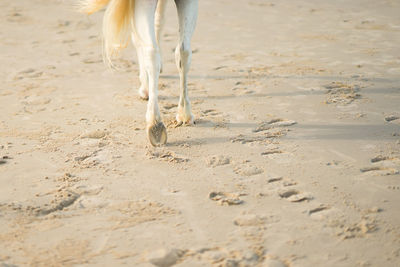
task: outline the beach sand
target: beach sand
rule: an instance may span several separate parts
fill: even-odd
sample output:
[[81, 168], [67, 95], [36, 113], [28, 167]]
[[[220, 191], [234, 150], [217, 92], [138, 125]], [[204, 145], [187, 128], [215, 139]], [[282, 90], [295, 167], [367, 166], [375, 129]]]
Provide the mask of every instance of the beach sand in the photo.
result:
[[145, 132], [146, 102], [139, 99], [137, 92], [139, 85], [137, 59], [133, 46], [129, 45], [114, 61], [119, 70], [110, 70], [103, 64], [101, 34], [102, 12], [89, 16], [77, 13], [70, 1], [21, 0], [0, 2], [0, 213], [0, 266], [308, 266], [400, 266], [400, 16], [400, 1], [236, 0], [201, 0], [197, 27], [192, 42], [193, 55], [189, 81], [189, 92], [196, 124], [189, 127], [173, 127], [179, 96], [179, 77], [175, 65], [173, 51], [177, 43], [177, 19], [173, 1], [169, 2], [162, 41], [163, 71], [160, 77], [159, 102], [164, 122], [168, 127], [168, 144], [156, 149], [149, 145]]

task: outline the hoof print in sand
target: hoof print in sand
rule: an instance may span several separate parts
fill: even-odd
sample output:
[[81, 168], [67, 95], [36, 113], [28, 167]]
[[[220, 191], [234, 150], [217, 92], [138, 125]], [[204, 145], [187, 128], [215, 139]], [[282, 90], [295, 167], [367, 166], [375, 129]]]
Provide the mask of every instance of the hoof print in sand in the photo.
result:
[[265, 140], [265, 137], [263, 136], [249, 137], [251, 136], [245, 136], [241, 134], [236, 137], [230, 139], [231, 142], [234, 143], [239, 143], [244, 144], [256, 142], [261, 142]]
[[188, 158], [178, 155], [173, 152], [168, 151], [160, 152], [153, 152], [149, 151], [148, 150], [147, 155], [149, 159], [154, 159], [156, 158], [160, 160], [170, 162], [177, 163], [181, 163], [188, 162], [189, 160]]
[[172, 266], [178, 263], [182, 257], [186, 254], [185, 250], [176, 249], [168, 250], [163, 249], [161, 250], [155, 251], [151, 253], [147, 256], [148, 261], [155, 266], [160, 267], [167, 267]]
[[243, 203], [244, 201], [239, 198], [242, 194], [238, 194], [219, 192], [212, 192], [209, 194], [209, 198], [214, 201], [217, 201], [219, 205], [229, 205], [227, 206], [234, 205], [239, 205]]
[[208, 167], [215, 167], [229, 164], [231, 160], [231, 158], [223, 155], [215, 155], [206, 159], [206, 163]]
[[386, 123], [387, 122], [395, 122], [400, 123], [400, 116], [396, 115], [392, 115], [394, 114], [387, 116], [385, 118]]
[[269, 178], [267, 181], [268, 183], [272, 183], [280, 181], [284, 180], [283, 179], [283, 177], [272, 177], [274, 178]]
[[360, 238], [364, 237], [368, 234], [375, 232], [379, 229], [377, 225], [374, 221], [370, 221], [362, 220], [361, 222], [350, 225], [347, 225], [343, 223], [335, 222], [333, 226], [337, 227], [338, 229], [335, 235], [343, 239]]
[[328, 97], [325, 101], [325, 104], [330, 104], [347, 105], [351, 104], [354, 100], [361, 98], [361, 95], [358, 93], [360, 89], [361, 88], [357, 85], [345, 84], [341, 82], [332, 82], [332, 83], [324, 86], [327, 90]]
[[162, 220], [168, 217], [178, 214], [178, 211], [175, 210], [158, 202], [151, 202], [144, 200], [138, 201], [125, 201], [113, 204], [107, 205], [107, 214], [110, 214], [109, 221], [115, 224], [111, 228], [112, 230], [123, 229], [127, 229], [138, 225], [143, 223], [157, 221]]
[[67, 190], [57, 191], [54, 197], [51, 201], [46, 200], [42, 201], [42, 205], [27, 205], [15, 203], [3, 204], [0, 203], [0, 211], [6, 210], [8, 215], [10, 215], [9, 211], [10, 211], [29, 216], [43, 216], [64, 210], [72, 205], [79, 199], [81, 195], [75, 192]]
[[378, 166], [374, 166], [372, 167], [368, 167], [362, 168], [359, 170], [363, 173], [373, 174], [378, 175], [385, 176], [390, 175], [394, 175], [399, 174], [399, 170], [395, 169], [396, 168], [382, 167]]
[[273, 259], [266, 259], [263, 263], [262, 267], [287, 267], [288, 265], [279, 260]]
[[69, 191], [65, 191], [59, 193], [54, 201], [52, 201], [52, 205], [48, 208], [40, 208], [37, 210], [37, 214], [40, 215], [46, 215], [54, 212], [63, 210], [63, 209], [72, 205], [80, 196], [80, 195], [74, 192]]
[[261, 155], [266, 156], [271, 155], [284, 153], [280, 150], [276, 149], [270, 149], [272, 150], [268, 150], [261, 153]]
[[100, 130], [97, 130], [93, 131], [86, 133], [82, 135], [81, 134], [81, 138], [98, 139], [104, 138], [104, 137], [109, 134], [108, 133], [107, 131]]
[[264, 171], [264, 170], [258, 167], [251, 165], [245, 164], [247, 165], [243, 165], [237, 166], [234, 170], [234, 172], [237, 174], [245, 176], [251, 176], [263, 173]]
[[169, 110], [178, 106], [177, 104], [173, 103], [167, 103], [163, 105], [163, 108], [167, 110]]
[[273, 178], [269, 178], [267, 181], [268, 184], [278, 184], [284, 187], [293, 186], [293, 185], [297, 185], [297, 182], [291, 179], [289, 179], [281, 177], [271, 177]]
[[266, 222], [266, 217], [261, 216], [253, 214], [244, 214], [234, 219], [234, 224], [238, 226], [257, 226], [264, 225]]
[[222, 113], [217, 111], [213, 109], [208, 109], [206, 110], [205, 110], [201, 112], [204, 117], [217, 116], [222, 114]]
[[0, 158], [0, 165], [5, 164], [6, 164], [8, 159], [11, 159], [11, 157], [7, 156], [3, 156], [1, 157]]
[[373, 163], [384, 161], [387, 161], [400, 162], [400, 159], [396, 157], [390, 156], [388, 156], [378, 155], [374, 157], [370, 160], [372, 164]]
[[36, 70], [32, 68], [28, 68], [28, 69], [23, 70], [19, 72], [14, 76], [14, 80], [29, 79], [34, 78], [38, 78], [42, 76], [43, 74], [43, 72], [38, 70]]
[[316, 213], [318, 213], [322, 211], [324, 211], [328, 209], [330, 209], [330, 207], [322, 204], [323, 205], [319, 205], [318, 207], [313, 208], [308, 211], [308, 215], [310, 215], [310, 216]]
[[381, 162], [379, 161], [389, 160], [390, 158], [386, 156], [378, 155], [374, 157], [370, 160], [372, 163]]
[[253, 128], [253, 132], [259, 132], [268, 130], [272, 128], [282, 127], [286, 127], [291, 126], [297, 123], [296, 121], [292, 120], [276, 119], [272, 119], [272, 120], [260, 123], [258, 127], [254, 129]]
[[306, 193], [302, 193], [297, 190], [293, 189], [288, 189], [290, 190], [285, 190], [278, 193], [280, 197], [285, 199], [291, 202], [298, 202], [307, 201], [312, 199], [312, 196]]
[[286, 135], [288, 131], [288, 129], [275, 129], [272, 131], [264, 132], [263, 135], [259, 136], [247, 136], [240, 134], [237, 136], [230, 139], [231, 143], [249, 144], [256, 143], [271, 143], [274, 138], [279, 138]]

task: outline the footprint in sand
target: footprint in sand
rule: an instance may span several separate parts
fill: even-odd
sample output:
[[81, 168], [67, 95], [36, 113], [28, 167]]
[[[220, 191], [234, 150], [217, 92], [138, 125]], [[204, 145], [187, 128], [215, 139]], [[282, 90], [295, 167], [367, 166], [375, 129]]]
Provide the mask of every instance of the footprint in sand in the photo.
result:
[[51, 101], [51, 99], [49, 98], [34, 96], [30, 96], [26, 98], [25, 99], [25, 100], [21, 102], [24, 106], [23, 107], [23, 112], [30, 113], [28, 114], [37, 113], [46, 110], [46, 105], [48, 105]]
[[103, 61], [102, 59], [98, 58], [86, 58], [81, 61], [86, 64], [91, 64], [102, 63]]
[[167, 110], [170, 110], [177, 107], [178, 105], [174, 103], [165, 103], [162, 107]]
[[390, 175], [394, 175], [399, 174], [399, 170], [398, 170], [394, 168], [378, 166], [371, 166], [373, 167], [368, 167], [362, 168], [359, 170], [363, 173], [377, 175], [385, 176]]
[[164, 204], [157, 202], [153, 202], [145, 200], [133, 201], [126, 200], [122, 202], [112, 203], [107, 206], [107, 210], [105, 214], [109, 215], [109, 219], [114, 225], [110, 228], [114, 230], [119, 229], [130, 228], [143, 223], [161, 220], [163, 220], [165, 217], [174, 216], [179, 212], [174, 209], [164, 205]]
[[290, 189], [288, 190], [283, 190], [278, 192], [278, 194], [280, 197], [285, 199], [291, 202], [299, 202], [312, 200], [314, 198], [308, 193], [302, 193], [295, 189]]
[[261, 142], [265, 140], [264, 136], [258, 136], [254, 137], [250, 136], [245, 136], [241, 134], [229, 140], [233, 143], [239, 143], [244, 144], [256, 142]]
[[[8, 162], [6, 161], [12, 158], [8, 156], [3, 156], [1, 157], [0, 158], [0, 165], [5, 164]], [[0, 147], [1, 149], [1, 145]]]
[[27, 78], [38, 78], [42, 76], [43, 74], [43, 72], [32, 68], [28, 68], [19, 72], [14, 76], [14, 80], [19, 80]]
[[221, 115], [222, 113], [217, 111], [214, 109], [207, 109], [202, 111], [201, 112], [201, 113], [204, 117], [217, 116]]
[[101, 139], [107, 136], [110, 133], [106, 130], [96, 130], [92, 131], [85, 133], [80, 136], [80, 138], [99, 139]]
[[62, 191], [55, 195], [55, 200], [53, 201], [51, 206], [47, 208], [40, 207], [37, 211], [39, 215], [45, 215], [58, 211], [60, 211], [72, 205], [80, 196], [81, 195], [77, 193], [72, 191], [66, 190]]
[[283, 179], [283, 177], [273, 177], [271, 178], [270, 178], [266, 181], [269, 183], [274, 183], [280, 181], [284, 180]]
[[166, 267], [175, 265], [186, 253], [187, 251], [179, 249], [174, 249], [168, 250], [164, 249], [160, 249], [160, 250], [153, 251], [147, 254], [146, 257], [148, 261], [149, 262], [155, 266], [160, 267]]
[[249, 80], [247, 81], [237, 81], [232, 89], [233, 92], [235, 92], [235, 95], [240, 96], [253, 94], [256, 92], [253, 90], [251, 90], [259, 85], [259, 83], [254, 81]]
[[[192, 250], [185, 250], [185, 254], [183, 258], [178, 261], [180, 266], [247, 266], [265, 266], [263, 265], [259, 265], [263, 260], [264, 251], [262, 250], [253, 249], [256, 247], [260, 247], [261, 239], [258, 244], [253, 244], [252, 243], [253, 247], [248, 249], [233, 250], [228, 247], [206, 247], [198, 249]], [[164, 266], [172, 266], [170, 265], [161, 265]], [[162, 255], [166, 255], [165, 251]], [[260, 234], [260, 231], [257, 232]]]
[[264, 171], [264, 170], [256, 166], [248, 164], [243, 164], [236, 167], [235, 166], [234, 172], [237, 174], [245, 176], [251, 176], [263, 173]]
[[232, 90], [236, 92], [235, 96], [236, 95], [239, 96], [244, 95], [248, 95], [256, 93], [254, 92], [256, 91], [245, 88], [233, 88]]
[[386, 175], [394, 175], [399, 174], [400, 160], [399, 158], [393, 155], [382, 155], [380, 154], [375, 156], [370, 160], [372, 164], [371, 163], [372, 166], [365, 167], [360, 169], [361, 172], [366, 174], [379, 175], [385, 176]]
[[361, 95], [358, 93], [360, 89], [360, 86], [351, 84], [345, 84], [341, 82], [333, 82], [329, 84], [324, 86], [327, 90], [327, 91], [328, 96], [324, 103], [327, 104], [348, 105], [350, 104], [357, 99], [361, 99]]
[[34, 96], [30, 96], [25, 99], [25, 100], [21, 102], [22, 104], [32, 106], [41, 105], [45, 105], [50, 103], [52, 99], [48, 98]]
[[249, 136], [243, 135], [241, 134], [229, 140], [233, 143], [250, 144], [254, 143], [267, 144], [274, 142], [274, 138], [278, 138], [286, 135], [288, 131], [288, 129], [272, 129], [271, 127], [271, 130], [267, 132], [263, 132], [263, 135], [253, 136]]
[[395, 123], [400, 124], [400, 116], [398, 115], [391, 114], [391, 115], [386, 116], [385, 119], [386, 122], [391, 122]]
[[261, 155], [265, 156], [277, 154], [282, 154], [283, 152], [281, 150], [277, 149], [269, 149], [261, 153]]
[[215, 192], [211, 192], [209, 195], [209, 199], [210, 199], [217, 202], [220, 205], [229, 205], [227, 206], [234, 205], [239, 205], [243, 203], [244, 201], [240, 199], [240, 196], [242, 196], [245, 194], [235, 193]]
[[280, 193], [284, 193], [286, 189], [284, 188], [290, 188], [295, 185], [297, 185], [297, 182], [291, 179], [286, 178], [278, 176], [276, 177], [271, 177], [266, 179], [267, 185], [266, 183], [266, 187], [263, 187], [264, 190], [259, 192], [258, 195], [259, 197], [270, 196], [271, 194]]
[[377, 222], [373, 219], [363, 219], [359, 222], [353, 223], [352, 224], [345, 221], [338, 220], [334, 220], [329, 223], [328, 225], [334, 228], [336, 228], [336, 236], [343, 240], [348, 239], [357, 238], [361, 238], [366, 237], [367, 234], [370, 234], [376, 232], [379, 228]]
[[266, 259], [263, 263], [262, 267], [288, 267], [288, 265], [281, 261], [277, 259]]
[[212, 156], [211, 156], [206, 159], [206, 163], [208, 167], [215, 167], [229, 164], [231, 162], [231, 158], [227, 156], [221, 155], [214, 155]]
[[370, 161], [373, 163], [384, 161], [396, 161], [400, 163], [400, 159], [396, 157], [390, 156], [376, 155], [378, 156], [373, 157]]
[[306, 211], [305, 211], [309, 216], [312, 219], [317, 220], [321, 220], [329, 218], [329, 217], [336, 218], [339, 216], [340, 216], [338, 210], [336, 209], [332, 209], [331, 206], [323, 204], [319, 204], [315, 206], [314, 206]]
[[72, 205], [81, 195], [76, 192], [66, 189], [62, 189], [51, 193], [53, 193], [53, 200], [48, 199], [47, 194], [45, 198], [38, 200], [42, 204], [36, 205], [29, 205], [18, 203], [0, 204], [0, 211], [5, 210], [14, 212], [18, 213], [22, 213], [29, 216], [44, 216], [56, 212], [61, 211]]
[[21, 23], [28, 22], [32, 20], [30, 17], [26, 16], [22, 13], [22, 10], [14, 9], [12, 12], [6, 15], [7, 21], [10, 22], [17, 23]]
[[261, 122], [256, 128], [251, 131], [255, 132], [259, 132], [268, 130], [273, 128], [284, 127], [293, 126], [291, 125], [297, 124], [297, 122], [293, 120], [287, 120], [278, 118], [267, 121]]
[[74, 163], [74, 167], [87, 168], [91, 168], [91, 167], [108, 165], [114, 161], [114, 157], [112, 156], [110, 151], [106, 149], [98, 149], [96, 150], [80, 152], [77, 154], [71, 154], [71, 158], [70, 161]]
[[186, 156], [179, 155], [173, 152], [169, 151], [148, 151], [146, 154], [149, 159], [158, 159], [164, 161], [176, 163], [184, 163], [189, 161], [189, 158], [184, 157]]
[[324, 211], [329, 209], [330, 207], [322, 204], [317, 207], [313, 208], [308, 211], [308, 213], [310, 216], [317, 213]]
[[290, 186], [297, 185], [297, 182], [291, 179], [289, 179], [281, 177], [271, 177], [273, 178], [269, 178], [267, 181], [268, 184], [279, 184], [281, 186], [286, 187]]
[[276, 216], [275, 215], [263, 216], [259, 215], [250, 213], [242, 213], [241, 215], [237, 216], [234, 220], [234, 224], [241, 227], [246, 226], [262, 226], [268, 223], [268, 224], [273, 223], [279, 222], [281, 220]]

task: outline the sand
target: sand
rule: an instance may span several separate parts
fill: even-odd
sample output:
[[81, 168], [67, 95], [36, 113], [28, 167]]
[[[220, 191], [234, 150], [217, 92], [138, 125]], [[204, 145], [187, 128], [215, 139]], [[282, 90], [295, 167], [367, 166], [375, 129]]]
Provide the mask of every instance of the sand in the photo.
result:
[[152, 149], [145, 136], [145, 102], [139, 99], [137, 92], [139, 85], [137, 59], [131, 44], [114, 62], [120, 70], [111, 71], [103, 64], [101, 54], [101, 12], [90, 17], [75, 12], [70, 1], [21, 0], [0, 2], [0, 56], [0, 266], [344, 266], [400, 266], [400, 48], [400, 3], [396, 1], [321, 1], [201, 0], [198, 24], [193, 40], [193, 60], [189, 78], [189, 86], [196, 126], [175, 128], [173, 123], [178, 101], [178, 78], [173, 52], [177, 40], [176, 13], [172, 2], [168, 4], [167, 19], [162, 39], [163, 57], [159, 102], [168, 133], [168, 145]]

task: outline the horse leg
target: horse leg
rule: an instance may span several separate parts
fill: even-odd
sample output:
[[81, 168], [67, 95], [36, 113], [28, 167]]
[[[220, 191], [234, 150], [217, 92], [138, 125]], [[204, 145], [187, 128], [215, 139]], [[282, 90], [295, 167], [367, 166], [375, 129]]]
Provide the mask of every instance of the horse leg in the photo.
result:
[[135, 42], [135, 34], [132, 34], [133, 45], [134, 44], [136, 48], [136, 49], [139, 66], [139, 74], [140, 86], [138, 91], [139, 95], [140, 98], [144, 100], [148, 100], [149, 96], [148, 87], [148, 76], [145, 70], [143, 59], [143, 53], [141, 48], [139, 44], [139, 40]]
[[146, 115], [146, 129], [148, 138], [151, 144], [155, 146], [166, 143], [167, 139], [167, 134], [165, 126], [162, 122], [158, 104], [158, 82], [160, 67], [160, 58], [159, 49], [156, 40], [154, 23], [155, 19], [154, 16], [157, 3], [157, 0], [136, 0], [133, 21], [133, 31], [134, 39], [139, 50], [138, 54], [141, 54], [141, 61], [144, 73], [147, 77], [148, 85], [148, 99]]
[[[148, 100], [149, 95], [148, 90], [148, 79], [146, 73], [144, 69], [144, 65], [142, 57], [143, 54], [140, 48], [135, 41], [134, 35], [132, 35], [132, 39], [134, 44], [136, 48], [139, 65], [140, 71], [139, 77], [141, 84], [139, 90], [138, 89], [140, 98], [144, 100]], [[160, 53], [160, 61], [161, 59], [160, 68], [160, 72], [162, 72], [162, 55], [160, 43], [161, 41], [161, 37], [162, 27], [164, 23], [164, 16], [166, 4], [166, 0], [158, 0], [157, 8], [155, 15], [155, 27], [156, 41], [158, 45]]]
[[162, 55], [161, 42], [161, 38], [162, 28], [164, 24], [164, 17], [167, 1], [165, 0], [158, 0], [158, 2], [155, 15], [155, 31], [156, 39], [159, 49], [160, 53], [161, 63], [160, 72], [162, 72]]
[[192, 51], [191, 48], [191, 38], [195, 28], [198, 10], [198, 0], [174, 0], [177, 8], [179, 21], [179, 42], [175, 50], [175, 58], [180, 77], [180, 96], [178, 110], [176, 117], [178, 124], [191, 124], [194, 122], [194, 118], [191, 112], [191, 107], [187, 90], [187, 74], [190, 67]]

